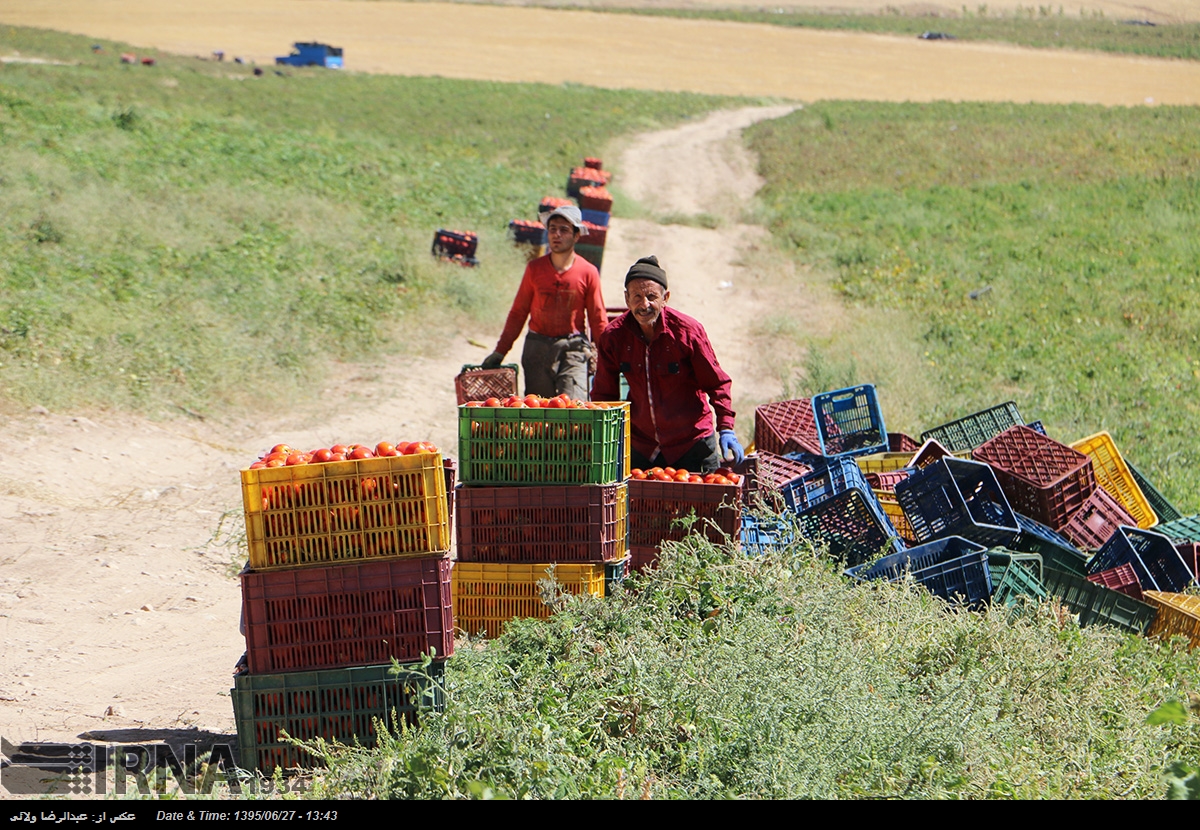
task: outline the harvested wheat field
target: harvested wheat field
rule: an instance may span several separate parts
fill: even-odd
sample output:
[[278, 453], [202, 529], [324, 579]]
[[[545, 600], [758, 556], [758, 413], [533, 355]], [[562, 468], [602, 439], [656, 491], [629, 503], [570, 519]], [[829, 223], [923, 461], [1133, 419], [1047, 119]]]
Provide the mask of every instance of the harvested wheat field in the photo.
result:
[[291, 42], [316, 38], [345, 48], [347, 69], [369, 72], [531, 82], [573, 82], [611, 88], [634, 88], [773, 97], [795, 100], [842, 99], [893, 101], [968, 100], [1123, 105], [1200, 103], [1200, 63], [1069, 52], [1040, 51], [990, 44], [932, 42], [890, 36], [791, 29], [764, 25], [646, 17], [521, 7], [414, 3], [338, 2], [331, 0], [222, 0], [166, 4], [152, 0], [48, 0], [34, 4], [17, 0], [0, 0], [0, 22], [68, 31], [174, 53], [206, 56], [216, 49], [263, 64], [286, 52]]

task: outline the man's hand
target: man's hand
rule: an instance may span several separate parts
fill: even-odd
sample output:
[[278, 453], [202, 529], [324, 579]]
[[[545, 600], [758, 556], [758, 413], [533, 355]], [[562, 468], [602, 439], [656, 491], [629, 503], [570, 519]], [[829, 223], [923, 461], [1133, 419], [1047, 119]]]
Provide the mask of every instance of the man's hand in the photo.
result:
[[723, 459], [734, 463], [739, 464], [744, 460], [745, 456], [744, 451], [739, 442], [733, 430], [721, 430], [719, 433], [719, 443]]
[[504, 354], [497, 352], [493, 352], [482, 361], [482, 367], [485, 369], [494, 369], [500, 367], [501, 364], [504, 358]]

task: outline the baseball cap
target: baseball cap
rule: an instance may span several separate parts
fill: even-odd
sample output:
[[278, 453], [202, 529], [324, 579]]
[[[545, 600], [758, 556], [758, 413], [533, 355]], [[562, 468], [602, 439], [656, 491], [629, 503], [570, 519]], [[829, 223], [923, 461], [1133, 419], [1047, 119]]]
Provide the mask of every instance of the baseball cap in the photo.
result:
[[572, 205], [560, 206], [549, 212], [540, 214], [539, 218], [543, 225], [547, 227], [550, 219], [556, 216], [563, 218], [579, 231], [581, 236], [586, 236], [589, 232], [583, 223], [581, 211], [578, 206]]

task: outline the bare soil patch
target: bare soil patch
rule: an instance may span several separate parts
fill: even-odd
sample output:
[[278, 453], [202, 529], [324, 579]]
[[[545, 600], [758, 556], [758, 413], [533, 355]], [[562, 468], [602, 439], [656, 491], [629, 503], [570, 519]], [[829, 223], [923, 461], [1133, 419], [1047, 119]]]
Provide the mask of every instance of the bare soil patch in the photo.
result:
[[[636, 88], [769, 97], [806, 101], [830, 98], [892, 101], [967, 100], [1128, 105], [1197, 103], [1200, 99], [1200, 63], [955, 42], [926, 42], [913, 38], [810, 30], [706, 20], [688, 20], [537, 8], [350, 0], [217, 0], [165, 4], [151, 0], [48, 0], [34, 4], [17, 0], [0, 0], [0, 22], [68, 31], [186, 55], [208, 56], [215, 49], [264, 64], [287, 52], [293, 41], [317, 38], [345, 48], [347, 69], [355, 71], [553, 83], [574, 82], [612, 88]], [[580, 38], [587, 40], [586, 58], [581, 58]]]

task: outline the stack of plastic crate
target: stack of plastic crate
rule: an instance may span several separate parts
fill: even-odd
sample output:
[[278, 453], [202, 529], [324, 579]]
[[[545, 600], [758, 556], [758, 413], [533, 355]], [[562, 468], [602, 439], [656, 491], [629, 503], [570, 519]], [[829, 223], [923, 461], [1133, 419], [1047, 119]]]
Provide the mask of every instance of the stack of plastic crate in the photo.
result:
[[602, 170], [601, 159], [588, 157], [584, 161], [584, 167], [573, 170], [568, 183], [568, 192], [577, 198], [587, 234], [581, 238], [576, 246], [576, 252], [597, 267], [601, 267], [611, 215], [613, 200], [606, 186], [611, 179], [611, 174]]
[[478, 237], [476, 233], [469, 231], [439, 229], [435, 233], [431, 247], [431, 253], [437, 258], [458, 263], [465, 266], [474, 266], [478, 264], [476, 256], [478, 241]]
[[[393, 711], [411, 724], [421, 708], [440, 705], [442, 663], [453, 651], [449, 556], [450, 530], [446, 483], [451, 473], [439, 452], [251, 470], [241, 472], [250, 561], [241, 576], [246, 654], [231, 692], [237, 726], [242, 766], [268, 773], [277, 768], [310, 767], [320, 762], [285, 738], [370, 745], [376, 740], [375, 721], [390, 723]], [[393, 659], [404, 666], [398, 674], [391, 671]]]
[[471, 634], [500, 635], [509, 620], [525, 617], [546, 618], [552, 611], [554, 598], [543, 591], [542, 581], [552, 577], [568, 593], [604, 596], [607, 581], [620, 580], [628, 568], [628, 402], [577, 409], [517, 408], [466, 406], [459, 407], [459, 446], [462, 483], [456, 493], [457, 560], [453, 569], [452, 590], [456, 626]]

